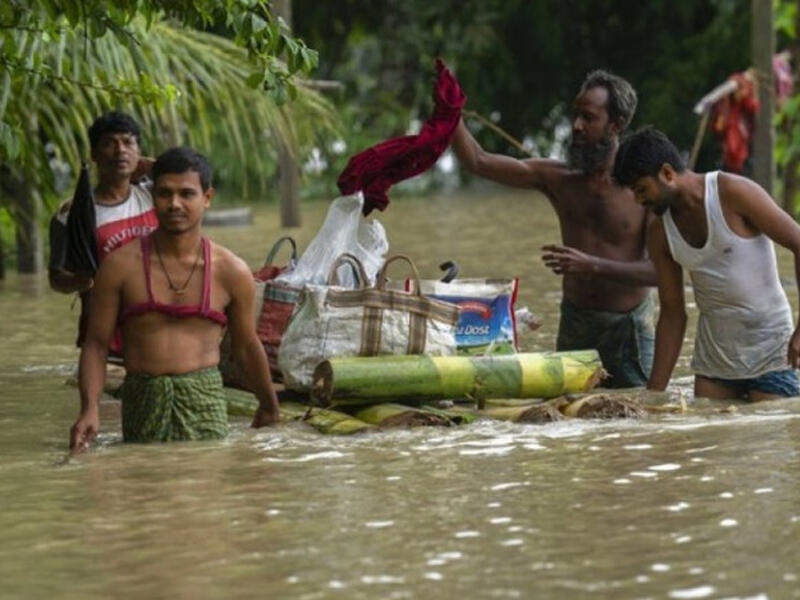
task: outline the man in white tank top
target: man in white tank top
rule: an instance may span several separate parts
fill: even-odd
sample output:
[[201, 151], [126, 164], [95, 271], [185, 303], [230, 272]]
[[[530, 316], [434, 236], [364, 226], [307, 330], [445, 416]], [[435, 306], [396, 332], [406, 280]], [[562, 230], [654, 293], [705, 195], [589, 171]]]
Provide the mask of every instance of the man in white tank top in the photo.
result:
[[616, 157], [614, 176], [619, 183], [632, 189], [638, 201], [660, 216], [648, 228], [648, 250], [657, 272], [660, 305], [653, 370], [647, 388], [665, 390], [681, 349], [687, 321], [684, 293], [683, 268], [689, 272], [699, 313], [692, 366], [695, 373], [695, 396], [719, 399], [741, 398], [753, 401], [779, 397], [800, 396], [797, 369], [800, 362], [800, 333], [793, 326], [790, 305], [780, 283], [773, 240], [794, 253], [796, 278], [800, 283], [800, 226], [755, 182], [734, 174], [716, 172], [701, 174], [686, 169], [676, 148], [662, 132], [645, 127], [623, 140]]

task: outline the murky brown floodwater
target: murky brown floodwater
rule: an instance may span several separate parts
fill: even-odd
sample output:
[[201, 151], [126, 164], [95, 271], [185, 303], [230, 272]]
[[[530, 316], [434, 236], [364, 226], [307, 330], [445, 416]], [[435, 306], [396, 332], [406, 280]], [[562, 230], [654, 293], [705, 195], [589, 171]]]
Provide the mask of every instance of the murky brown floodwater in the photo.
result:
[[[364, 437], [330, 438], [297, 423], [253, 432], [238, 418], [226, 442], [142, 446], [120, 444], [118, 407], [112, 399], [103, 403], [103, 433], [97, 450], [59, 467], [78, 406], [77, 391], [63, 383], [75, 368], [74, 318], [68, 298], [48, 291], [43, 278], [31, 282], [14, 276], [0, 286], [0, 313], [3, 317], [0, 357], [0, 597], [81, 599], [220, 598], [366, 599], [383, 598], [800, 598], [800, 405], [788, 399], [723, 413], [707, 403], [696, 402], [687, 415], [652, 416], [643, 421], [569, 422], [546, 425], [479, 423], [458, 428], [387, 431]], [[533, 196], [488, 193], [458, 198], [397, 199], [379, 218], [386, 227], [393, 251], [413, 255], [425, 277], [438, 277], [438, 263], [456, 259], [464, 276], [521, 276], [520, 301], [545, 319], [545, 327], [521, 340], [524, 350], [552, 349], [555, 340], [560, 281], [539, 262], [538, 247], [558, 239], [556, 220], [546, 202]], [[211, 236], [257, 265], [280, 232], [274, 206], [259, 212], [254, 227], [208, 229]], [[304, 206], [304, 227], [293, 232], [303, 248], [323, 220], [326, 204]], [[691, 392], [687, 343], [670, 393]], [[797, 300], [791, 265], [782, 253], [782, 269], [793, 305]]]

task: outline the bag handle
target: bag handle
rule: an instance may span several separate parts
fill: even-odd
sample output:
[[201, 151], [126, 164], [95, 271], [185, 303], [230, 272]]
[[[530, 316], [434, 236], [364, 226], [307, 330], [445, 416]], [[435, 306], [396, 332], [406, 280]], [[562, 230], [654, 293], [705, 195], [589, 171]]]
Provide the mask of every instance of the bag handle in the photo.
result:
[[343, 253], [337, 257], [331, 266], [328, 278], [328, 285], [335, 286], [340, 285], [338, 274], [338, 268], [346, 264], [352, 268], [357, 284], [357, 289], [364, 288], [369, 280], [363, 265], [359, 259], [354, 255], [350, 253]]
[[412, 273], [413, 287], [411, 294], [421, 296], [420, 276], [417, 269], [410, 257], [404, 254], [396, 254], [386, 260], [379, 271], [376, 277], [376, 288], [380, 290], [385, 290], [387, 279], [388, 281], [387, 274], [388, 268], [391, 263], [399, 260], [407, 263], [410, 268]]
[[290, 236], [283, 236], [276, 241], [269, 252], [265, 260], [264, 266], [269, 266], [273, 265], [274, 260], [283, 244], [288, 241], [290, 243], [292, 250], [290, 258], [287, 267], [290, 268], [294, 266], [297, 260], [297, 246], [295, 240]]
[[440, 281], [444, 283], [450, 283], [457, 277], [459, 269], [458, 265], [453, 261], [446, 261], [439, 265], [440, 270], [447, 272], [441, 277]]

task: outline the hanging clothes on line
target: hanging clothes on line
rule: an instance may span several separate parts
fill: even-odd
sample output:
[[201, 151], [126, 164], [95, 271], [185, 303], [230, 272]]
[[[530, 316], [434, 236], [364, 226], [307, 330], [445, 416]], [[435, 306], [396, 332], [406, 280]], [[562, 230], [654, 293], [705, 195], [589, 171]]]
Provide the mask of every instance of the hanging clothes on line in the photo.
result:
[[723, 151], [722, 164], [724, 170], [735, 173], [742, 173], [746, 162], [750, 155], [750, 146], [755, 127], [755, 116], [759, 109], [757, 82], [753, 72], [749, 70], [744, 72], [736, 73], [730, 76], [729, 80], [736, 84], [735, 90], [730, 94], [723, 97], [712, 106], [712, 123], [711, 128], [714, 134], [721, 138]]

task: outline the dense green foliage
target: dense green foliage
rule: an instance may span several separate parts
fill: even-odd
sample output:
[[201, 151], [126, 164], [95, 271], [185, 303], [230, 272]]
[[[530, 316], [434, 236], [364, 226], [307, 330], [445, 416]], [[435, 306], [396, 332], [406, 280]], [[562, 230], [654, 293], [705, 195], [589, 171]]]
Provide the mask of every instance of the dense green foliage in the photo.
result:
[[[291, 37], [284, 24], [272, 17], [268, 2], [261, 0], [118, 0], [111, 2], [100, 0], [8, 0], [0, 5], [0, 48], [0, 156], [11, 161], [20, 153], [21, 115], [15, 113], [10, 97], [29, 88], [61, 86], [66, 90], [99, 90], [115, 98], [135, 97], [151, 101], [172, 100], [178, 92], [176, 86], [159, 84], [153, 81], [147, 71], [136, 73], [132, 79], [129, 73], [116, 71], [113, 64], [95, 72], [82, 72], [79, 63], [81, 58], [87, 58], [95, 41], [110, 37], [134, 55], [148, 43], [143, 34], [155, 23], [170, 18], [191, 29], [202, 29], [213, 25], [224, 26], [230, 33], [234, 43], [245, 51], [247, 60], [247, 82], [251, 87], [268, 89], [279, 104], [296, 95], [294, 75], [312, 70], [317, 64], [317, 54], [302, 42]], [[57, 48], [57, 54], [49, 52], [49, 45]], [[82, 46], [74, 44], [75, 39], [83, 42]]]
[[[314, 142], [320, 133], [333, 131], [336, 118], [331, 107], [317, 92], [298, 85], [298, 76], [310, 73], [317, 64], [317, 54], [291, 35], [283, 21], [273, 18], [267, 0], [116, 0], [11, 0], [0, 4], [0, 207], [17, 227], [16, 236], [21, 253], [36, 252], [36, 221], [44, 222], [50, 211], [41, 211], [42, 204], [49, 206], [65, 194], [80, 161], [88, 159], [86, 128], [98, 114], [115, 107], [131, 113], [144, 125], [143, 148], [153, 154], [180, 142], [196, 145], [209, 153], [224, 181], [241, 195], [264, 195], [273, 182], [278, 142], [293, 152]], [[204, 31], [210, 27], [225, 33], [226, 37]]]
[[[800, 94], [795, 83], [794, 95], [778, 108], [775, 120], [776, 129], [775, 148], [775, 160], [781, 172], [781, 185], [782, 203], [785, 208], [797, 215], [800, 204]], [[800, 17], [797, 0], [774, 0], [775, 12], [775, 25], [778, 36], [779, 47], [789, 51], [795, 63], [800, 59], [800, 41], [798, 37], [798, 21]]]
[[[303, 189], [330, 195], [333, 180], [351, 154], [386, 138], [407, 132], [431, 110], [432, 61], [440, 55], [455, 72], [468, 96], [467, 108], [489, 118], [540, 153], [547, 154], [584, 76], [594, 68], [606, 68], [631, 80], [641, 98], [633, 127], [650, 122], [667, 131], [682, 149], [690, 149], [700, 121], [691, 108], [710, 89], [750, 65], [750, 0], [695, 0], [691, 2], [624, 0], [343, 0], [332, 2], [293, 0], [293, 31], [273, 15], [268, 0], [8, 0], [0, 5], [0, 209], [15, 223], [30, 203], [9, 204], [9, 181], [24, 182], [28, 190], [47, 195], [58, 189], [59, 171], [50, 166], [76, 163], [86, 156], [85, 127], [97, 113], [112, 106], [131, 110], [145, 125], [145, 149], [152, 153], [172, 143], [187, 142], [211, 150], [223, 183], [237, 183], [246, 195], [263, 197], [274, 181], [276, 140], [280, 139], [304, 160], [304, 152], [316, 145], [321, 153], [322, 178], [305, 178]], [[776, 155], [780, 165], [800, 164], [800, 101], [795, 97], [780, 110]], [[796, 44], [797, 0], [774, 0], [779, 49]], [[494, 151], [516, 153], [513, 147], [473, 119], [467, 121], [483, 144]], [[719, 142], [708, 134], [696, 166], [704, 170], [719, 166]], [[313, 74], [314, 78], [340, 82], [338, 92], [310, 92], [299, 77]], [[330, 102], [335, 102], [341, 125], [337, 132]]]
[[[347, 91], [343, 96], [353, 115], [350, 130], [375, 141], [404, 129], [409, 117], [423, 117], [430, 108], [430, 66], [435, 56], [442, 56], [455, 71], [469, 98], [467, 107], [497, 119], [499, 125], [516, 137], [536, 139], [544, 153], [559, 115], [569, 114], [569, 105], [586, 73], [595, 68], [605, 68], [628, 78], [639, 91], [640, 103], [634, 124], [654, 123], [669, 132], [682, 147], [691, 147], [698, 122], [691, 109], [699, 98], [734, 72], [746, 69], [750, 63], [749, 0], [699, 0], [691, 2], [623, 0], [482, 0], [390, 0], [376, 4], [367, 0], [341, 0], [335, 3], [295, 0], [295, 31], [320, 51], [320, 76], [343, 81]], [[484, 145], [499, 151], [513, 151], [498, 137], [485, 130], [479, 134]], [[717, 155], [711, 139], [702, 158], [708, 167]]]

